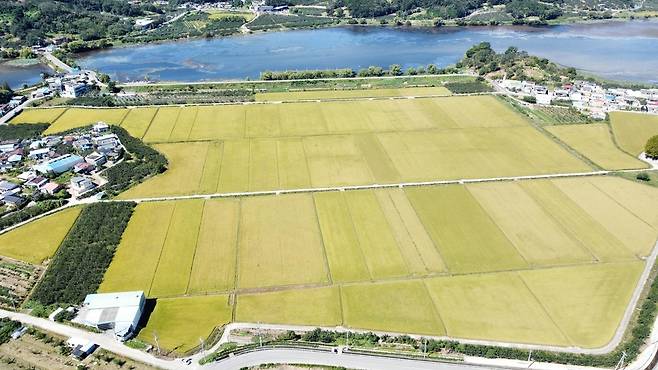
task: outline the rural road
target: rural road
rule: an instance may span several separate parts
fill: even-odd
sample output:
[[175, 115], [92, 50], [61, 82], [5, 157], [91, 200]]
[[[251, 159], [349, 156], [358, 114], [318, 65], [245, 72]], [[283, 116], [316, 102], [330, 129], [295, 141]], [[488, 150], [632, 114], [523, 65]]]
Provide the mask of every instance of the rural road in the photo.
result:
[[462, 370], [486, 369], [484, 367], [459, 363], [441, 363], [418, 360], [401, 359], [352, 354], [338, 354], [321, 351], [290, 349], [268, 349], [232, 357], [222, 361], [206, 365], [203, 369], [218, 370], [237, 370], [247, 367], [270, 363], [299, 363], [317, 365], [326, 365], [351, 369], [378, 370]]

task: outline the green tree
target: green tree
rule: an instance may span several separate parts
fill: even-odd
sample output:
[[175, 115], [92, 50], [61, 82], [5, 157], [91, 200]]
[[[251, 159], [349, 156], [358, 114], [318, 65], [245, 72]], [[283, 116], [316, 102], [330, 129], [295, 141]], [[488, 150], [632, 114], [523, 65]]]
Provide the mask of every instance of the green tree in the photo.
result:
[[645, 146], [645, 153], [647, 157], [654, 159], [658, 159], [658, 135], [655, 135], [648, 140]]
[[401, 67], [399, 64], [394, 64], [389, 67], [389, 71], [392, 76], [399, 76], [403, 74]]

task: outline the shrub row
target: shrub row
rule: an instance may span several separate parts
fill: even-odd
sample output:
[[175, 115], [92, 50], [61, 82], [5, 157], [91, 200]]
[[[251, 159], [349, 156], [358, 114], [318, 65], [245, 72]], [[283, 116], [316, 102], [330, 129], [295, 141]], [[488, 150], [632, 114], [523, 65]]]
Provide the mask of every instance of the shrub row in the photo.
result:
[[32, 218], [60, 207], [64, 205], [67, 202], [61, 198], [56, 200], [47, 200], [39, 202], [36, 205], [21, 209], [6, 216], [0, 218], [0, 231]]
[[32, 299], [43, 305], [60, 304], [78, 304], [82, 302], [86, 295], [96, 291], [102, 280], [103, 276], [113, 257], [115, 250], [119, 243], [124, 230], [131, 216], [135, 204], [131, 202], [113, 202], [111, 203], [95, 203], [84, 208], [71, 230], [60, 246], [44, 277], [34, 290]]
[[165, 171], [168, 163], [166, 157], [145, 144], [139, 139], [133, 137], [123, 128], [116, 126], [112, 126], [111, 131], [116, 134], [123, 145], [129, 153], [125, 157], [124, 161], [110, 168], [104, 173], [108, 181], [103, 188], [109, 195], [115, 195], [142, 181], [148, 177], [161, 173]]
[[447, 83], [443, 85], [453, 93], [457, 94], [478, 93], [490, 92], [493, 90], [489, 85], [482, 81], [474, 81], [470, 82], [455, 82]]
[[30, 139], [38, 137], [48, 128], [49, 124], [45, 123], [30, 123], [32, 124], [8, 125], [0, 125], [0, 141], [9, 140], [19, 140]]

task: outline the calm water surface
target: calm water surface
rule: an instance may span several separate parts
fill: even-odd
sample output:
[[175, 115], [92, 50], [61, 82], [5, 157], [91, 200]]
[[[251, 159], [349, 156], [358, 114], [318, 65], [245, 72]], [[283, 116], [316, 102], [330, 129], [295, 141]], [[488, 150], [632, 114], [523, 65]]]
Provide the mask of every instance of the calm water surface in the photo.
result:
[[23, 84], [32, 85], [42, 80], [40, 75], [42, 72], [53, 73], [52, 69], [46, 65], [40, 63], [21, 66], [22, 65], [15, 65], [5, 62], [0, 62], [0, 83], [6, 81], [13, 88], [20, 88]]

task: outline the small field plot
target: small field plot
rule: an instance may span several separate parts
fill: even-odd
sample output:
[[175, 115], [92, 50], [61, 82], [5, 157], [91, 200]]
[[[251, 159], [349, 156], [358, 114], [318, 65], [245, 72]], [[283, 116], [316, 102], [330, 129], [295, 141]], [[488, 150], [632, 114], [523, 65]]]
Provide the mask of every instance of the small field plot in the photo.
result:
[[157, 108], [135, 108], [130, 110], [120, 125], [129, 132], [133, 136], [139, 138], [143, 137], [152, 121], [158, 110]]
[[148, 296], [168, 296], [181, 295], [186, 293], [194, 259], [204, 204], [204, 200], [182, 200], [176, 202], [165, 240], [164, 241], [151, 287]]
[[511, 342], [540, 344], [569, 345], [568, 341], [544, 310], [516, 273], [495, 273], [428, 279], [427, 284], [449, 336], [459, 338], [506, 341]]
[[614, 135], [620, 147], [624, 150], [633, 155], [638, 155], [644, 151], [645, 145], [649, 138], [658, 134], [658, 116], [638, 113], [622, 112], [610, 112], [610, 119]]
[[273, 93], [260, 93], [256, 94], [256, 101], [290, 101], [320, 99], [345, 99], [371, 97], [395, 97], [416, 96], [420, 97], [425, 96], [446, 96], [451, 95], [450, 91], [443, 87], [417, 87], [413, 88], [387, 89], [369, 89], [347, 90], [323, 90], [297, 91]]
[[237, 248], [237, 235], [240, 207], [239, 200], [230, 199], [226, 200], [209, 200], [205, 202], [203, 212], [189, 284], [188, 292], [192, 293], [199, 292], [227, 291], [234, 287], [235, 279], [235, 264]]
[[564, 264], [593, 261], [592, 255], [577, 240], [566, 233], [550, 214], [515, 182], [502, 182], [498, 183], [468, 184], [467, 188], [474, 196], [520, 253], [531, 265], [545, 265]]
[[613, 170], [641, 168], [646, 168], [647, 164], [619, 150], [613, 142], [610, 133], [608, 125], [604, 124], [586, 124], [584, 125], [569, 125], [547, 126], [546, 129], [568, 145], [575, 149], [596, 164], [604, 169]]
[[215, 327], [221, 326], [231, 321], [231, 308], [226, 295], [217, 295], [167, 299], [158, 299], [154, 310], [151, 314], [147, 324], [138, 334], [138, 338], [153, 344], [156, 335], [158, 342], [161, 347], [181, 354], [199, 345], [199, 339], [206, 339]]
[[434, 242], [438, 246], [439, 251], [451, 273], [463, 273], [491, 271], [525, 268], [528, 264], [476, 200], [463, 186], [452, 186], [417, 188], [410, 188], [405, 191], [422, 222]]
[[238, 300], [235, 321], [240, 322], [282, 324], [328, 326], [336, 326], [342, 323], [339, 289], [338, 287], [315, 288], [283, 291], [255, 294], [239, 295]]
[[523, 188], [571, 237], [575, 239], [592, 254], [596, 261], [606, 262], [627, 259], [635, 259], [633, 253], [618, 239], [584, 210], [551, 181], [535, 180], [518, 182]]
[[434, 100], [437, 104], [445, 113], [448, 117], [458, 124], [459, 128], [486, 127], [519, 127], [526, 126], [527, 122], [522, 117], [493, 96], [457, 96], [446, 99], [444, 98]]
[[617, 177], [610, 177], [607, 176], [588, 179], [591, 183], [596, 186], [597, 189], [603, 192], [621, 204], [631, 212], [658, 230], [658, 207], [655, 206], [658, 204], [658, 188]]
[[246, 198], [242, 200], [242, 205], [239, 236], [239, 288], [253, 288], [273, 286], [328, 283], [327, 263], [324, 255], [321, 237], [311, 195], [303, 195], [285, 195], [279, 196]]
[[67, 209], [31, 222], [18, 228], [0, 235], [0, 255], [6, 256], [19, 260], [34, 264], [39, 264], [45, 260], [51, 258], [55, 253], [77, 218], [81, 210], [80, 206]]
[[60, 115], [62, 115], [67, 108], [54, 108], [46, 109], [38, 108], [36, 109], [25, 109], [16, 117], [11, 120], [11, 124], [26, 123], [51, 123], [55, 121]]
[[219, 161], [218, 157], [206, 158], [208, 153], [214, 154], [215, 152], [209, 152], [210, 144], [205, 142], [199, 142], [197, 143], [181, 143], [159, 144], [152, 146], [157, 150], [166, 156], [169, 162], [167, 171], [136, 186], [121, 194], [119, 198], [126, 199], [132, 199], [146, 197], [192, 194], [198, 193], [199, 188], [206, 168], [210, 171], [211, 161]]
[[56, 133], [80, 127], [91, 125], [101, 121], [109, 124], [120, 125], [129, 110], [121, 108], [98, 108], [94, 109], [84, 108], [69, 108], [53, 122], [49, 128], [43, 133], [48, 134]]
[[148, 129], [143, 138], [145, 142], [166, 142], [170, 137], [182, 108], [178, 107], [163, 107], [158, 109], [149, 126]]
[[345, 325], [352, 328], [392, 331], [392, 332], [426, 334], [431, 335], [445, 335], [445, 330], [442, 322], [422, 281], [403, 281], [383, 283], [371, 283], [342, 286], [341, 290]]
[[587, 265], [542, 270], [522, 271], [520, 275], [532, 292], [539, 300], [548, 313], [573, 345], [588, 348], [597, 348], [605, 345], [611, 340], [631, 297], [643, 267], [643, 262], [636, 262]]
[[175, 206], [175, 202], [140, 203], [136, 208], [123, 235], [119, 246], [99, 288], [100, 292], [108, 292], [141, 290], [147, 293], [149, 292], [162, 250], [170, 225], [172, 216]]
[[197, 110], [194, 123], [189, 135], [189, 140], [201, 140], [224, 139], [232, 138], [235, 139], [245, 137], [245, 123], [246, 119], [245, 106], [241, 105], [226, 105], [224, 106], [200, 106]]
[[658, 236], [658, 231], [652, 226], [631, 212], [616, 200], [612, 198], [606, 193], [598, 189], [596, 185], [596, 177], [591, 183], [589, 179], [564, 179], [554, 180], [554, 184], [599, 223], [618, 239], [630, 251], [640, 257], [644, 257], [651, 253]]

